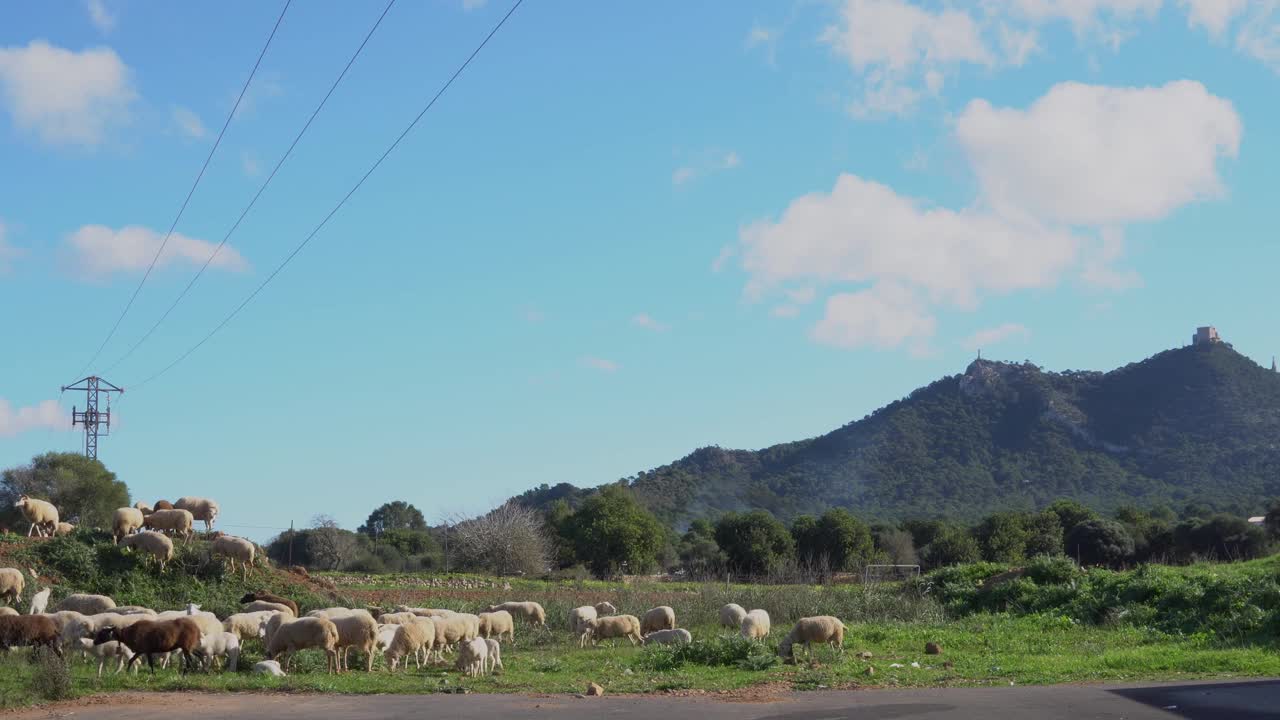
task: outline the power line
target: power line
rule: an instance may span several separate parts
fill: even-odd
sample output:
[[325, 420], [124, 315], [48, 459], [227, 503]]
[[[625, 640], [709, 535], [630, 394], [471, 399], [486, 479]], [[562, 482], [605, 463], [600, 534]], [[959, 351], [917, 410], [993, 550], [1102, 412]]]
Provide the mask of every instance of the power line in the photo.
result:
[[387, 5], [327, 92], [247, 205], [199, 270], [150, 329], [104, 372], [109, 373], [144, 343], [167, 318], [204, 273], [246, 217], [286, 161], [361, 53], [392, 7], [396, 0], [389, 0]]
[[339, 201], [322, 220], [247, 297], [204, 337], [163, 368], [145, 379], [130, 386], [136, 388], [145, 385], [161, 376], [195, 352], [224, 327], [265, 288], [311, 240], [345, 204], [420, 121], [522, 4], [523, 0], [517, 0], [509, 10], [417, 115], [355, 184]]
[[109, 332], [91, 358], [76, 376], [82, 376], [91, 367], [118, 329], [156, 265], [170, 238], [196, 190], [240, 105], [292, 1], [286, 0], [285, 4], [271, 31], [271, 32], [222, 127], [199, 172], [173, 220], [148, 268]]

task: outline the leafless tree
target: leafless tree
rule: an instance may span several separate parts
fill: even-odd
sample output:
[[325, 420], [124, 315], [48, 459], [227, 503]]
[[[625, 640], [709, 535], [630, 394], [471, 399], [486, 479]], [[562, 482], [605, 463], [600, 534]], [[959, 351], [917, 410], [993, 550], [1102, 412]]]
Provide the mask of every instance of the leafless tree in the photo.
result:
[[537, 512], [508, 501], [485, 515], [455, 523], [451, 531], [452, 551], [460, 565], [501, 575], [537, 574], [546, 571], [550, 552], [549, 544], [544, 533], [541, 515]]
[[359, 542], [354, 533], [341, 529], [335, 519], [327, 515], [317, 515], [312, 520], [312, 530], [308, 533], [307, 548], [313, 562], [332, 570], [337, 570], [354, 557], [359, 548]]

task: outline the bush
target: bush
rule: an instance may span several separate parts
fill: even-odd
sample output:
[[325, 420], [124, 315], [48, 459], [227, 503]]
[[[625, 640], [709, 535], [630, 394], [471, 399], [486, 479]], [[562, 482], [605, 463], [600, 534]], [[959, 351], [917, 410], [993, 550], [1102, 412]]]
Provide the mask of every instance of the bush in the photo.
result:
[[1068, 555], [1076, 558], [1081, 565], [1101, 565], [1111, 567], [1119, 565], [1132, 557], [1135, 550], [1134, 540], [1124, 526], [1115, 521], [1099, 519], [1084, 521], [1071, 529], [1066, 538], [1066, 550]]
[[[647, 646], [634, 662], [636, 668], [662, 672], [676, 669], [687, 663], [709, 666], [735, 666], [750, 669], [766, 669], [774, 664], [777, 655], [769, 646], [734, 635], [721, 635], [708, 640], [698, 639], [689, 644]], [[772, 657], [773, 661], [764, 660], [765, 656]]]
[[29, 680], [29, 689], [34, 695], [48, 701], [67, 700], [73, 696], [72, 679], [68, 660], [55, 654], [46, 648], [38, 650], [35, 669]]

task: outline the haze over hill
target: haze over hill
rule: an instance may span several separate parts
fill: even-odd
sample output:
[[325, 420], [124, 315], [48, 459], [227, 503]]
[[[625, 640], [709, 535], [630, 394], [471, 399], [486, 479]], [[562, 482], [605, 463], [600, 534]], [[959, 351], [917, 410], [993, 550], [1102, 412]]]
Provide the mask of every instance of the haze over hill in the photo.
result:
[[[871, 520], [938, 516], [970, 520], [999, 509], [1037, 507], [1065, 495], [1105, 511], [1123, 504], [1181, 504], [1195, 500], [1218, 506], [1260, 507], [1266, 498], [1280, 493], [1280, 377], [1221, 342], [1173, 349], [1106, 373], [1085, 371], [1047, 372], [1032, 364], [974, 360], [962, 374], [942, 378], [869, 415], [822, 436], [751, 451], [704, 446], [682, 459], [623, 480], [662, 519], [681, 528], [694, 518], [734, 510], [764, 508], [785, 519], [841, 505]], [[564, 484], [530, 490], [517, 499], [541, 507], [562, 497], [574, 504], [591, 491]]]

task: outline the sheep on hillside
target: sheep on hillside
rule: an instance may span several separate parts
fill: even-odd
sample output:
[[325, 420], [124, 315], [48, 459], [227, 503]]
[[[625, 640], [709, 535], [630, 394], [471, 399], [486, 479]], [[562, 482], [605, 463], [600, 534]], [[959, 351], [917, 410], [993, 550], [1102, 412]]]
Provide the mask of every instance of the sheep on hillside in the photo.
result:
[[643, 636], [643, 644], [647, 645], [651, 644], [662, 645], [688, 644], [692, 642], [691, 633], [685, 629], [666, 629], [649, 633]]
[[845, 627], [838, 618], [831, 616], [802, 617], [779, 645], [778, 654], [785, 659], [794, 661], [794, 644], [801, 643], [805, 645], [807, 653], [812, 657], [812, 643], [826, 643], [843, 655], [843, 642]]
[[116, 607], [115, 601], [108, 596], [100, 595], [77, 593], [64, 598], [54, 609], [58, 611], [73, 611], [88, 616], [108, 612]]
[[531, 624], [545, 626], [546, 622], [546, 614], [541, 604], [534, 602], [507, 602], [496, 605], [490, 605], [485, 612], [495, 612], [503, 609], [508, 612], [514, 617], [522, 618], [527, 622]]
[[640, 631], [642, 635], [653, 631], [676, 628], [676, 620], [674, 610], [669, 606], [658, 606], [647, 611], [644, 615], [641, 624]]
[[134, 654], [128, 647], [118, 641], [110, 641], [95, 646], [93, 639], [85, 637], [77, 639], [77, 645], [79, 649], [93, 656], [98, 659], [97, 677], [101, 678], [106, 662], [110, 659], [118, 659], [117, 668], [114, 672], [118, 673], [123, 669], [126, 662], [131, 660]]
[[51, 588], [45, 588], [33, 594], [28, 614], [32, 615], [45, 613], [51, 592]]
[[204, 521], [207, 532], [211, 529], [218, 516], [219, 508], [217, 501], [198, 497], [181, 497], [174, 504], [174, 509], [182, 509], [191, 512], [195, 520]]
[[21, 596], [25, 587], [25, 579], [21, 571], [15, 568], [0, 568], [0, 600], [16, 605], [21, 600]]
[[326, 654], [328, 672], [338, 673], [338, 630], [332, 621], [326, 618], [310, 617], [291, 619], [282, 613], [270, 619], [267, 627], [266, 644], [266, 654], [270, 659], [279, 661], [284, 655], [286, 668], [296, 651], [307, 649], [322, 649]]
[[181, 536], [185, 541], [189, 541], [193, 533], [193, 516], [188, 510], [174, 509], [158, 510], [144, 517], [144, 527], [149, 530], [156, 530]]
[[768, 637], [771, 631], [771, 618], [764, 609], [753, 609], [746, 614], [740, 625], [740, 633], [741, 637], [752, 640], [762, 640]]
[[255, 554], [255, 545], [249, 540], [233, 536], [224, 535], [214, 540], [211, 546], [211, 554], [215, 557], [222, 557], [229, 561], [232, 573], [235, 572], [237, 560], [241, 565], [243, 578], [247, 579], [248, 570], [254, 562]]
[[292, 600], [269, 592], [264, 590], [259, 590], [247, 594], [242, 597], [239, 602], [243, 604], [250, 603], [254, 601], [263, 601], [287, 606], [289, 610], [296, 618], [299, 614], [299, 609], [297, 604]]
[[514, 643], [514, 620], [508, 611], [485, 612], [478, 615], [478, 635], [485, 638], [497, 637], [500, 642], [504, 633], [510, 641]]
[[59, 521], [59, 516], [57, 508], [47, 501], [31, 498], [26, 495], [21, 495], [13, 507], [20, 509], [24, 516], [30, 524], [28, 534], [28, 538], [34, 533], [44, 536], [46, 527], [51, 534], [56, 528]]
[[470, 676], [486, 675], [488, 662], [488, 644], [485, 639], [478, 638], [460, 643], [456, 664], [456, 669]]
[[125, 536], [118, 542], [118, 546], [134, 548], [144, 553], [158, 564], [160, 573], [164, 572], [167, 562], [174, 557], [174, 547], [172, 541], [165, 535], [152, 531], [143, 531], [132, 535]]
[[727, 627], [736, 629], [740, 628], [742, 619], [746, 616], [747, 612], [743, 607], [735, 603], [730, 603], [723, 606], [719, 612], [719, 619], [722, 627]]
[[634, 645], [644, 640], [640, 631], [640, 620], [632, 615], [617, 615], [585, 621], [584, 630], [580, 637], [579, 646], [584, 647], [587, 639], [594, 645], [601, 639], [608, 639], [625, 637]]
[[62, 537], [67, 536], [73, 533], [76, 527], [73, 524], [65, 522], [58, 522], [53, 533], [55, 537]]
[[118, 508], [113, 515], [113, 540], [118, 543], [124, 537], [140, 530], [144, 522], [144, 513], [137, 508]]

